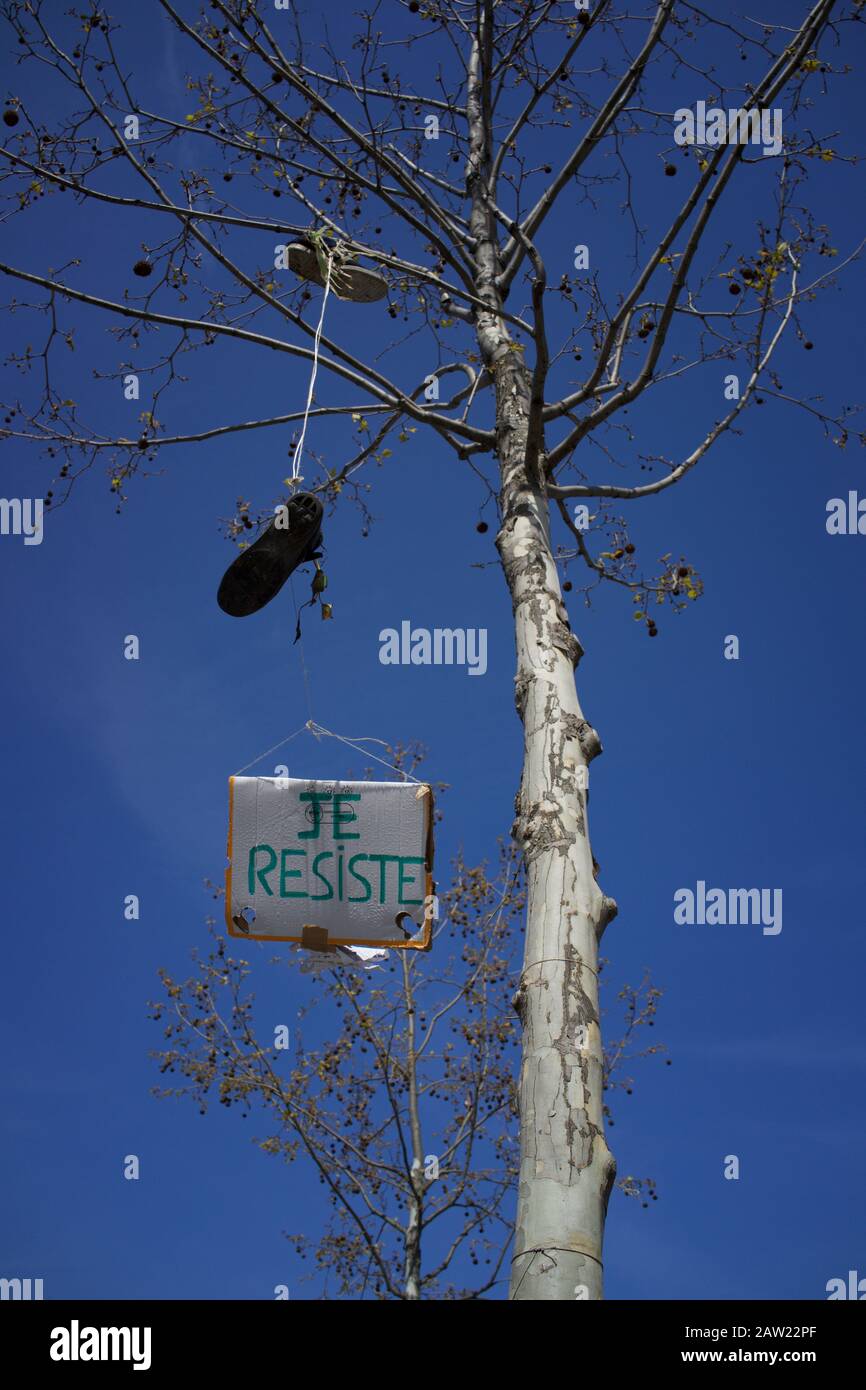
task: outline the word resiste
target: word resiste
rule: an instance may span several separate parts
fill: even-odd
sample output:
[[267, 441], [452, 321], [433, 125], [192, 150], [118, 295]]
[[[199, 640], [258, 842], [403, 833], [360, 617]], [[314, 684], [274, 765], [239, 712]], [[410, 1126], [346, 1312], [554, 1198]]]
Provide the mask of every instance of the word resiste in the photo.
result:
[[[281, 848], [278, 853], [275, 847], [264, 843], [250, 847], [248, 866], [248, 892], [255, 896], [257, 883], [261, 885], [266, 895], [284, 898], [308, 898], [313, 901], [335, 900], [355, 903], [396, 901], [400, 906], [421, 906], [425, 900], [423, 890], [414, 873], [409, 872], [411, 865], [423, 872], [424, 860], [421, 856], [407, 856], [377, 853], [356, 853], [347, 859], [344, 847], [317, 852], [308, 867], [324, 891], [312, 892], [306, 888], [288, 887], [290, 880], [307, 879], [307, 862], [300, 867], [290, 867], [293, 859], [308, 860], [308, 850], [290, 847]], [[421, 897], [404, 896], [410, 890], [421, 891]], [[376, 866], [365, 872], [359, 865]], [[379, 896], [373, 898], [374, 882]], [[272, 883], [278, 885], [276, 895]]]

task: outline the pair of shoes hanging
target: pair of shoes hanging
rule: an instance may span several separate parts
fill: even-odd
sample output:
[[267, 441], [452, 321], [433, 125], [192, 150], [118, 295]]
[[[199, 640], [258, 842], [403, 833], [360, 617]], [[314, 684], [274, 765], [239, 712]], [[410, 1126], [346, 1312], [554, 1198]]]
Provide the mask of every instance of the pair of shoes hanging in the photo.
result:
[[[228, 614], [235, 617], [247, 616], [259, 610], [272, 600], [299, 564], [320, 559], [322, 504], [313, 493], [296, 493], [287, 506], [288, 517], [277, 517], [256, 541], [236, 558], [223, 577], [218, 592], [218, 605]], [[368, 304], [382, 298], [388, 289], [385, 280], [375, 272], [357, 264], [352, 257], [338, 246], [332, 250], [326, 247], [318, 234], [306, 243], [293, 243], [288, 248], [288, 264], [296, 274], [319, 285], [328, 285], [339, 298]], [[313, 591], [315, 599], [324, 587], [317, 573]], [[330, 605], [322, 603], [322, 617], [331, 617]]]

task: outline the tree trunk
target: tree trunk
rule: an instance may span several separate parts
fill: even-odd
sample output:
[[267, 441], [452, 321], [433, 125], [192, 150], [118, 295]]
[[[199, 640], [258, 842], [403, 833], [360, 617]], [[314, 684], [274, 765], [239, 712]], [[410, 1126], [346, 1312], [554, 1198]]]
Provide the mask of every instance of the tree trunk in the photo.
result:
[[408, 1110], [411, 1137], [412, 1157], [409, 1179], [410, 1190], [404, 1248], [404, 1299], [411, 1301], [421, 1300], [421, 1237], [423, 1222], [424, 1166], [418, 1086], [414, 996], [406, 951], [401, 959], [407, 1027], [407, 1043], [406, 1066], [409, 1085]]
[[420, 1200], [416, 1191], [409, 1203], [408, 1221], [405, 1232], [404, 1277], [404, 1299], [411, 1301], [421, 1300], [421, 1236], [422, 1212]]
[[531, 380], [520, 353], [510, 351], [494, 364], [502, 523], [497, 542], [513, 604], [517, 655], [516, 704], [524, 726], [524, 761], [513, 833], [525, 856], [528, 898], [524, 968], [514, 1002], [523, 1027], [523, 1056], [520, 1079], [520, 1172], [511, 1293], [513, 1299], [557, 1300], [602, 1297], [602, 1240], [607, 1203], [616, 1166], [603, 1134], [602, 1051], [598, 1002], [598, 941], [617, 907], [597, 886], [587, 824], [587, 766], [601, 749], [597, 734], [584, 720], [575, 689], [574, 669], [582, 653], [564, 607], [550, 542], [548, 505], [541, 477], [527, 477], [526, 450]]
[[485, 0], [468, 70], [467, 118], [470, 135], [466, 182], [471, 201], [470, 230], [474, 241], [475, 293], [489, 308], [476, 313], [477, 342], [495, 390], [501, 521], [497, 544], [512, 598], [517, 656], [516, 703], [524, 728], [524, 761], [513, 833], [523, 852], [527, 877], [527, 915], [524, 968], [514, 1002], [524, 1030], [519, 1094], [521, 1158], [511, 1289], [511, 1299], [559, 1300], [602, 1297], [602, 1240], [607, 1203], [616, 1169], [603, 1132], [602, 1086], [603, 1066], [598, 1000], [598, 941], [617, 907], [597, 886], [587, 824], [587, 765], [601, 749], [597, 734], [582, 717], [573, 675], [582, 650], [570, 627], [551, 550], [548, 505], [543, 478], [543, 439], [532, 477], [526, 461], [533, 379], [501, 316], [500, 253], [491, 201], [492, 118], [490, 109], [493, 15], [491, 0]]

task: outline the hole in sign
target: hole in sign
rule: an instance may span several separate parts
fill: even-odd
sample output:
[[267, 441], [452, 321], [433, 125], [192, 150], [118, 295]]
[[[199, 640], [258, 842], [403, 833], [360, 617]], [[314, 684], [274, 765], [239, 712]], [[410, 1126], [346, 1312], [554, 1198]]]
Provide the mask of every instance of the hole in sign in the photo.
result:
[[248, 906], [243, 908], [239, 914], [233, 916], [232, 920], [235, 926], [244, 934], [248, 934], [250, 925], [255, 921], [256, 916], [256, 912], [254, 908]]

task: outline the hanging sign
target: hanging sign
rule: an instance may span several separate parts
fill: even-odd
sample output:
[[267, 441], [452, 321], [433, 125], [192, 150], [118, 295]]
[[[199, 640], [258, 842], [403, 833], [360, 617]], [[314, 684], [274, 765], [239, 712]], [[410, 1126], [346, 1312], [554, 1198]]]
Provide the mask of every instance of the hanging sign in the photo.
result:
[[431, 943], [434, 912], [433, 861], [433, 794], [429, 784], [377, 782], [322, 782], [287, 778], [233, 777], [229, 781], [229, 829], [226, 880], [226, 920], [229, 934], [253, 939], [295, 941], [321, 949], [341, 945], [381, 945], [427, 949]]

